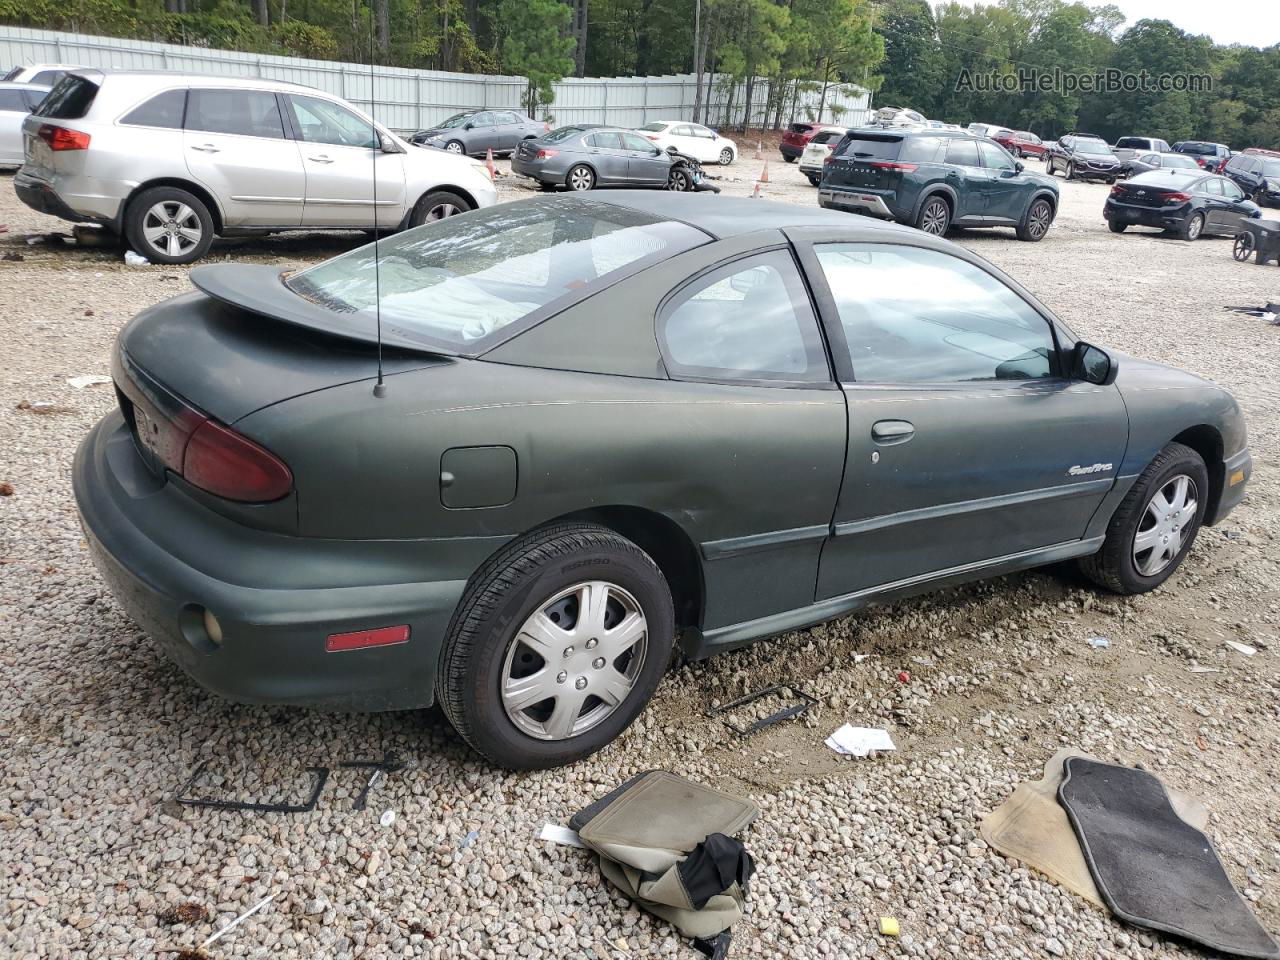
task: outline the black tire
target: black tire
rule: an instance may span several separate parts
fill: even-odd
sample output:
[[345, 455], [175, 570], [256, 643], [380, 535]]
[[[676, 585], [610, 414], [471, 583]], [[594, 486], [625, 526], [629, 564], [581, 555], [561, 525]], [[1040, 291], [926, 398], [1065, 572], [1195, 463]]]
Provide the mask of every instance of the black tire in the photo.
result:
[[1065, 172], [1065, 179], [1069, 181], [1074, 179], [1075, 173], [1074, 162], [1069, 160], [1066, 165]]
[[471, 203], [462, 196], [447, 190], [434, 190], [424, 195], [415, 206], [409, 218], [408, 227], [415, 227], [474, 209]]
[[673, 169], [670, 173], [667, 188], [668, 190], [680, 192], [686, 192], [692, 190], [693, 186], [692, 180], [689, 174], [683, 169]]
[[539, 181], [538, 186], [539, 190], [543, 192], [552, 192], [557, 189], [558, 184], [543, 182]]
[[806, 177], [812, 186], [816, 187], [820, 185], [820, 177], [815, 175], [810, 174]]
[[449, 141], [445, 144], [443, 149], [448, 152], [460, 155], [466, 155], [466, 150], [465, 145], [460, 141], [455, 139]]
[[1046, 236], [1053, 221], [1055, 212], [1052, 204], [1046, 197], [1037, 197], [1029, 206], [1022, 221], [1016, 228], [1016, 235], [1019, 240], [1029, 242], [1038, 242]]
[[1045, 157], [1044, 159], [1046, 176], [1054, 176], [1055, 170], [1054, 162], [1052, 157]]
[[596, 187], [596, 176], [594, 171], [588, 166], [584, 164], [577, 164], [566, 173], [565, 185], [572, 191], [588, 191]]
[[785, 155], [783, 155], [785, 163], [793, 163], [797, 162], [798, 158], [794, 156]]
[[[1170, 442], [1145, 468], [1112, 516], [1102, 548], [1096, 554], [1079, 560], [1080, 568], [1089, 579], [1112, 592], [1128, 595], [1147, 592], [1159, 586], [1174, 573], [1193, 544], [1203, 519], [1209, 493], [1209, 477], [1204, 461], [1196, 451], [1182, 444]], [[1195, 515], [1181, 524], [1182, 546], [1166, 565], [1152, 576], [1144, 575], [1135, 563], [1134, 543], [1148, 513], [1148, 507], [1156, 493], [1165, 489], [1179, 476], [1188, 477], [1194, 486]]]
[[1202, 236], [1205, 223], [1205, 215], [1201, 212], [1193, 212], [1177, 229], [1177, 236], [1182, 240], [1190, 242], [1195, 240]]
[[[124, 216], [124, 232], [129, 246], [137, 253], [152, 262], [168, 264], [187, 264], [200, 259], [209, 249], [214, 238], [214, 221], [204, 201], [188, 191], [175, 187], [163, 186], [144, 190], [130, 201]], [[182, 216], [183, 230], [190, 231], [198, 224], [199, 236], [194, 241], [189, 239], [191, 233], [179, 234], [176, 246], [180, 248], [176, 254], [166, 252], [169, 246], [167, 233], [162, 241], [164, 250], [147, 238], [146, 231], [161, 227], [168, 230], [169, 220], [161, 220], [156, 210], [166, 209]], [[184, 207], [191, 212], [189, 216], [183, 212]]]
[[922, 204], [916, 218], [915, 225], [917, 229], [935, 236], [944, 236], [950, 225], [951, 213], [950, 206], [942, 195], [935, 194], [926, 198]]
[[1110, 231], [1117, 234], [1124, 233], [1128, 226], [1126, 223], [1114, 220], [1108, 222]]
[[[441, 653], [436, 692], [442, 709], [462, 739], [494, 763], [509, 769], [543, 769], [575, 762], [601, 749], [625, 730], [650, 700], [669, 664], [674, 637], [674, 608], [667, 582], [650, 557], [635, 544], [606, 528], [587, 524], [560, 524], [533, 532], [501, 550], [473, 576], [456, 611]], [[623, 588], [635, 601], [646, 620], [646, 651], [628, 695], [605, 718], [585, 731], [559, 740], [541, 739], [520, 729], [508, 713], [501, 694], [508, 654], [522, 625], [531, 615], [559, 593], [581, 582], [599, 580]]]
[[735, 160], [735, 154], [732, 148], [726, 147], [720, 151], [718, 162], [721, 165], [729, 165]]

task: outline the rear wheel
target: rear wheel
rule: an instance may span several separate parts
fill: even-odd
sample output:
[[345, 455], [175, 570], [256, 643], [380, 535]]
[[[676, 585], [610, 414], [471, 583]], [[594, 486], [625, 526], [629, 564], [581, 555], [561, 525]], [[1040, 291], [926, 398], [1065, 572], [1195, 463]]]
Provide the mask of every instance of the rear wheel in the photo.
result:
[[130, 202], [124, 217], [125, 234], [130, 246], [137, 252], [151, 261], [168, 264], [184, 264], [194, 262], [207, 252], [214, 238], [213, 220], [206, 205], [191, 192], [175, 187], [157, 187], [143, 191]]
[[807, 178], [811, 185], [817, 187], [820, 183], [820, 179], [817, 175], [809, 174]]
[[416, 227], [426, 223], [444, 219], [471, 210], [472, 206], [466, 199], [449, 191], [439, 190], [430, 192], [421, 198], [410, 216], [409, 227]]
[[1205, 221], [1205, 217], [1203, 213], [1196, 212], [1190, 215], [1182, 224], [1178, 230], [1178, 236], [1185, 241], [1193, 241], [1199, 238], [1203, 231]]
[[[719, 158], [719, 165], [728, 165], [732, 163], [734, 158], [734, 154], [731, 148], [725, 147], [720, 151]], [[793, 162], [794, 158], [792, 158], [787, 162]]]
[[1032, 202], [1027, 211], [1022, 222], [1016, 229], [1016, 234], [1019, 240], [1034, 242], [1040, 241], [1047, 233], [1054, 219], [1054, 211], [1051, 203], [1046, 198], [1038, 198]]
[[1170, 577], [1192, 546], [1203, 519], [1209, 489], [1207, 468], [1199, 453], [1182, 444], [1172, 442], [1162, 450], [1141, 474], [1112, 516], [1103, 546], [1098, 553], [1080, 561], [1081, 570], [1091, 579], [1115, 593], [1134, 594], [1151, 591]]
[[461, 601], [443, 648], [437, 686], [441, 706], [462, 739], [492, 761], [510, 769], [541, 769], [574, 762], [606, 746], [632, 722], [651, 697], [668, 665], [674, 636], [674, 613], [667, 582], [649, 556], [632, 542], [601, 526], [565, 523], [538, 531], [505, 548], [476, 574]]
[[926, 199], [920, 210], [916, 220], [916, 227], [926, 233], [937, 236], [944, 236], [950, 224], [950, 208], [946, 201], [940, 196], [933, 196]]
[[579, 164], [570, 169], [566, 176], [566, 184], [569, 189], [575, 191], [587, 191], [594, 188], [596, 180], [594, 172], [587, 165]]

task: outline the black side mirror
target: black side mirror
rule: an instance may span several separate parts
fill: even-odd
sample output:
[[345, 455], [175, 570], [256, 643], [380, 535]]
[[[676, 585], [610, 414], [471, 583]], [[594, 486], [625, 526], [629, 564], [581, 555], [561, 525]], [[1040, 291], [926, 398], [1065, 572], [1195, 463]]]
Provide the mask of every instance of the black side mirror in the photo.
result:
[[1021, 161], [1015, 161], [1014, 170], [1019, 173], [1023, 172], [1025, 168], [1025, 164]]
[[1071, 378], [1098, 385], [1109, 385], [1115, 382], [1118, 371], [1117, 362], [1105, 351], [1084, 341], [1078, 341], [1072, 353]]
[[474, 128], [475, 124], [471, 122], [467, 122], [462, 129], [470, 131]]
[[666, 152], [673, 155], [679, 152], [677, 148], [673, 145], [666, 148]]

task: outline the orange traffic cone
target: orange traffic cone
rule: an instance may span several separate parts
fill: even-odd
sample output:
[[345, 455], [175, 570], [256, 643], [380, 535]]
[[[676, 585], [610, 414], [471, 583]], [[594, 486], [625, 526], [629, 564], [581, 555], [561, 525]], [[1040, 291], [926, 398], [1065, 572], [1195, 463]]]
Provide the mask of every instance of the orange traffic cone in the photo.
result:
[[496, 169], [494, 163], [493, 151], [491, 147], [487, 151], [485, 165], [491, 179], [492, 180], [496, 179]]
[[769, 183], [768, 164], [768, 160], [766, 159], [760, 176], [758, 182], [761, 183]]
[[754, 187], [753, 193], [751, 195], [752, 198], [757, 198], [761, 196], [760, 182], [758, 180]]

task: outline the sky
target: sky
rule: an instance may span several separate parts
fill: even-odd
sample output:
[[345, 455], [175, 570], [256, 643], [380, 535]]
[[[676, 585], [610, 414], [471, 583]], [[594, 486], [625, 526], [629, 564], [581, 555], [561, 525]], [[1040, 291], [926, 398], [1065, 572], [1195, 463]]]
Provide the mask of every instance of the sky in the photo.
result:
[[1238, 43], [1264, 47], [1280, 43], [1280, 3], [1275, 0], [1086, 0], [1091, 5], [1100, 5], [1105, 2], [1113, 3], [1126, 15], [1126, 28], [1143, 19], [1165, 19], [1191, 34], [1207, 34], [1216, 42], [1222, 44]]

